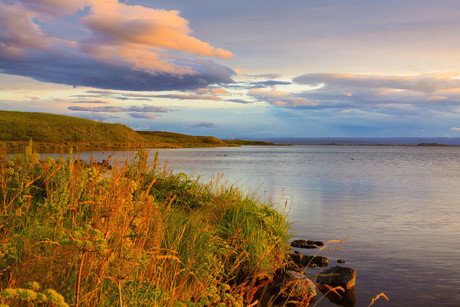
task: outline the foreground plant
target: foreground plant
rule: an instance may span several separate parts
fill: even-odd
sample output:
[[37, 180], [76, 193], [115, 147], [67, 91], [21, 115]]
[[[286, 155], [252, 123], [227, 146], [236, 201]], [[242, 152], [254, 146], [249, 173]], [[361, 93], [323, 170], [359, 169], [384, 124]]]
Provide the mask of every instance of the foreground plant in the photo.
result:
[[112, 166], [83, 163], [71, 154], [66, 160], [62, 157], [41, 159], [32, 149], [31, 143], [23, 154], [7, 158], [4, 153], [0, 159], [0, 245], [2, 249], [0, 264], [0, 289], [10, 294], [1, 297], [0, 303], [11, 304], [30, 281], [39, 281], [43, 287], [62, 294], [63, 302], [76, 306], [248, 306], [260, 300], [260, 290], [272, 281], [276, 271], [287, 262], [288, 224], [284, 216], [269, 205], [243, 193], [237, 187], [222, 185], [215, 181], [204, 184], [183, 174], [174, 174], [157, 165], [157, 157], [151, 161], [145, 152], [141, 151], [126, 161], [110, 160]]

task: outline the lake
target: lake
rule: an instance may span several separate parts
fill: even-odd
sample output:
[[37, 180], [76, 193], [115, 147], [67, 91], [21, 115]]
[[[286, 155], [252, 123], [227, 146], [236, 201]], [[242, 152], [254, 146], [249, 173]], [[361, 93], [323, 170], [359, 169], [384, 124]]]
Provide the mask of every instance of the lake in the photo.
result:
[[[287, 202], [290, 207], [288, 218], [292, 223], [293, 239], [319, 240], [323, 241], [349, 239], [341, 245], [341, 250], [335, 250], [336, 244], [331, 244], [330, 255], [325, 249], [318, 254], [329, 257], [329, 267], [336, 265], [339, 258], [347, 262], [341, 265], [353, 268], [357, 272], [356, 287], [356, 306], [368, 306], [373, 297], [382, 292], [391, 300], [380, 299], [372, 306], [460, 306], [460, 270], [458, 265], [460, 260], [460, 147], [374, 146], [244, 146], [225, 148], [160, 149], [160, 161], [176, 171], [208, 180], [214, 175], [223, 174], [224, 178], [261, 198], [283, 205]], [[316, 306], [337, 306], [324, 297]], [[104, 154], [93, 152], [94, 159], [101, 160]], [[295, 249], [312, 256], [316, 251]], [[318, 269], [306, 269], [307, 274], [315, 275]], [[156, 153], [152, 149], [151, 158]]]

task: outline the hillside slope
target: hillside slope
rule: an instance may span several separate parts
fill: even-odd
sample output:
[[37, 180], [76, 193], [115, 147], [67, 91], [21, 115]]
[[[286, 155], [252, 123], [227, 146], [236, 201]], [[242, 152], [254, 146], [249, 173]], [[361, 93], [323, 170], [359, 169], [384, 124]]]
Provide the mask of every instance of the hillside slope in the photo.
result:
[[31, 139], [35, 142], [50, 142], [55, 143], [68, 141], [71, 142], [145, 142], [146, 140], [132, 129], [124, 125], [103, 123], [95, 121], [69, 116], [32, 112], [0, 111], [0, 141], [28, 141]]
[[137, 131], [140, 135], [148, 141], [157, 144], [167, 144], [172, 147], [212, 147], [233, 146], [236, 144], [229, 144], [215, 137], [209, 136], [193, 136], [170, 132], [156, 131]]

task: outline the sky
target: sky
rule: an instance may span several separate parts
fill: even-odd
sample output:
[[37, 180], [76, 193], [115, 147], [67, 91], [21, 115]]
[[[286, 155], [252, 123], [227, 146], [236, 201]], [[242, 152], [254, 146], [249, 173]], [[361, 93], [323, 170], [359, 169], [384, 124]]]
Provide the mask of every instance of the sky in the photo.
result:
[[136, 130], [167, 131], [195, 135], [210, 135], [225, 139], [238, 138], [303, 137], [460, 137], [460, 0], [232, 0], [0, 0], [0, 110], [56, 113], [90, 119], [108, 123], [122, 123]]

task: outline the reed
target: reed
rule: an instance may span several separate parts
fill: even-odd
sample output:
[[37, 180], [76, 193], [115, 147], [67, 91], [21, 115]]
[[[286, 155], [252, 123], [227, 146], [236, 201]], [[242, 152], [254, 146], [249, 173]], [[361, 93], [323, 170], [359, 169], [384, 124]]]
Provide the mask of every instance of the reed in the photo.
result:
[[[151, 163], [146, 153], [142, 150], [125, 161], [118, 161], [111, 156], [111, 169], [101, 165], [83, 163], [73, 156], [41, 159], [30, 144], [24, 152], [8, 158], [4, 152], [0, 158], [0, 304], [15, 306], [58, 306], [58, 304], [76, 306], [247, 306], [256, 305], [261, 299], [259, 291], [274, 280], [275, 272], [288, 262], [287, 249], [289, 224], [285, 216], [270, 203], [264, 203], [231, 184], [222, 184], [218, 178], [205, 184], [184, 174], [175, 174], [158, 165], [158, 156]], [[41, 291], [27, 287], [33, 282], [47, 290]]]

